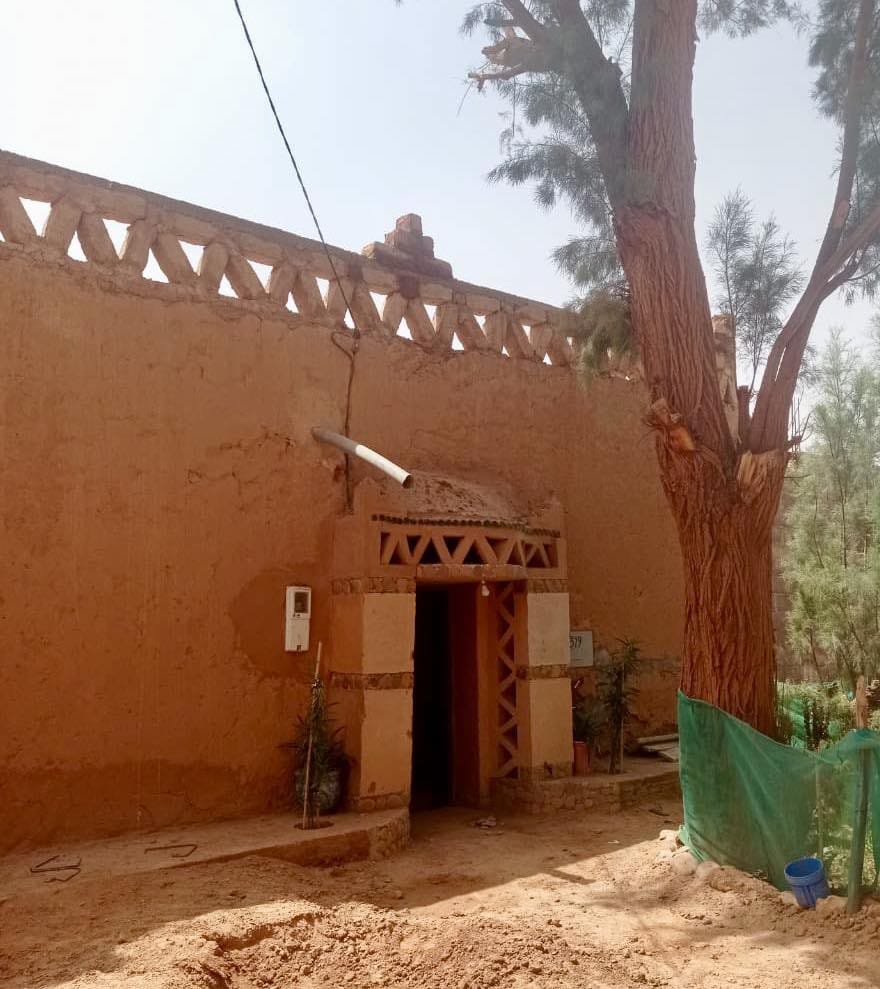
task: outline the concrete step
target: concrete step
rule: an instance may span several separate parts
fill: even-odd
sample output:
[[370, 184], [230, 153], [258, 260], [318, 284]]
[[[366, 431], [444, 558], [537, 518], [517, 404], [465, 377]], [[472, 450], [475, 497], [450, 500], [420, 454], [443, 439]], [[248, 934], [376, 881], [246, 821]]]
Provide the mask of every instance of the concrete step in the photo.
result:
[[289, 813], [170, 828], [147, 833], [138, 833], [84, 843], [53, 846], [0, 858], [0, 893], [7, 894], [44, 888], [48, 890], [56, 889], [59, 882], [72, 882], [182, 867], [209, 862], [225, 861], [252, 855], [274, 857], [304, 865], [320, 865], [387, 856], [405, 846], [409, 835], [409, 816], [407, 808], [369, 813], [335, 814], [326, 820], [333, 822], [328, 826], [306, 831], [298, 827], [297, 815]]

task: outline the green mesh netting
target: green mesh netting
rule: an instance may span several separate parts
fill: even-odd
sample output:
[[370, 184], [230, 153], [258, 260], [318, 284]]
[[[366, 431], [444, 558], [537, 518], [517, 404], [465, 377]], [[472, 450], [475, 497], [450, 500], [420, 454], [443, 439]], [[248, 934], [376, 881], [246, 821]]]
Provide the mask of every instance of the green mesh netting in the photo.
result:
[[868, 808], [863, 886], [876, 887], [880, 863], [880, 733], [865, 729], [850, 732], [843, 740], [816, 753], [778, 743], [714, 706], [679, 695], [678, 714], [681, 759], [680, 770], [684, 809], [683, 842], [701, 859], [708, 859], [765, 877], [779, 889], [787, 888], [783, 869], [791, 860], [812, 855], [823, 860], [830, 885], [838, 891], [846, 889], [853, 837], [859, 780], [865, 780]]

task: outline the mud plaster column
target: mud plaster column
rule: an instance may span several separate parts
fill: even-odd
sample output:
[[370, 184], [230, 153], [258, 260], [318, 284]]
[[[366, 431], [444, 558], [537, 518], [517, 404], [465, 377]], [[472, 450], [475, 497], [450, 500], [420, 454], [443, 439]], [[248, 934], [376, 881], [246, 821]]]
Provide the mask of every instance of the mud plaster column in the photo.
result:
[[526, 595], [525, 626], [522, 632], [526, 647], [524, 658], [518, 660], [519, 690], [517, 696], [520, 730], [520, 780], [532, 780], [570, 776], [572, 771], [572, 733], [569, 634], [569, 594], [561, 591], [537, 592], [530, 588]]
[[345, 744], [352, 761], [348, 787], [348, 807], [361, 812], [408, 805], [411, 775], [413, 660], [415, 607], [415, 587], [412, 581], [334, 580], [332, 623], [332, 653], [329, 663], [330, 696], [345, 727]]

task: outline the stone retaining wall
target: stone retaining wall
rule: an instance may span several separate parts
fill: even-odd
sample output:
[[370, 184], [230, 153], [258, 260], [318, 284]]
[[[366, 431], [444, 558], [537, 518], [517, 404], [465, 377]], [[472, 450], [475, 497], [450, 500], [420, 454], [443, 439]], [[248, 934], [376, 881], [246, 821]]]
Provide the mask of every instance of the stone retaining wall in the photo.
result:
[[506, 779], [493, 781], [493, 805], [501, 812], [517, 812], [538, 815], [564, 810], [588, 810], [594, 813], [613, 813], [652, 800], [680, 795], [678, 767], [670, 767], [669, 772], [637, 777], [597, 775], [538, 781], [530, 781]]
[[408, 811], [403, 811], [400, 815], [396, 815], [389, 823], [370, 831], [370, 858], [375, 860], [388, 857], [405, 848], [409, 842], [410, 834], [410, 817]]

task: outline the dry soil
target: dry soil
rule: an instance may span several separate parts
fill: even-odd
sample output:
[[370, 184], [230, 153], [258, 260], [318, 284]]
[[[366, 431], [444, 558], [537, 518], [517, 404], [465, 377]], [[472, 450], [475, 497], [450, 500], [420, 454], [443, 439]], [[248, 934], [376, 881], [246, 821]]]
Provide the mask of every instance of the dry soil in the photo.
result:
[[485, 830], [472, 826], [475, 814], [450, 810], [414, 819], [412, 847], [392, 860], [315, 870], [260, 856], [100, 881], [82, 876], [0, 901], [0, 984], [9, 987], [125, 987], [129, 989], [250, 989], [254, 987], [567, 987], [771, 987], [799, 985], [846, 989], [880, 985], [880, 904], [868, 906], [854, 921], [841, 915], [824, 918], [785, 906], [774, 889], [723, 869], [707, 884], [677, 876], [658, 859], [658, 830], [677, 822], [678, 809], [670, 803], [605, 818], [566, 814], [550, 819], [516, 818]]

